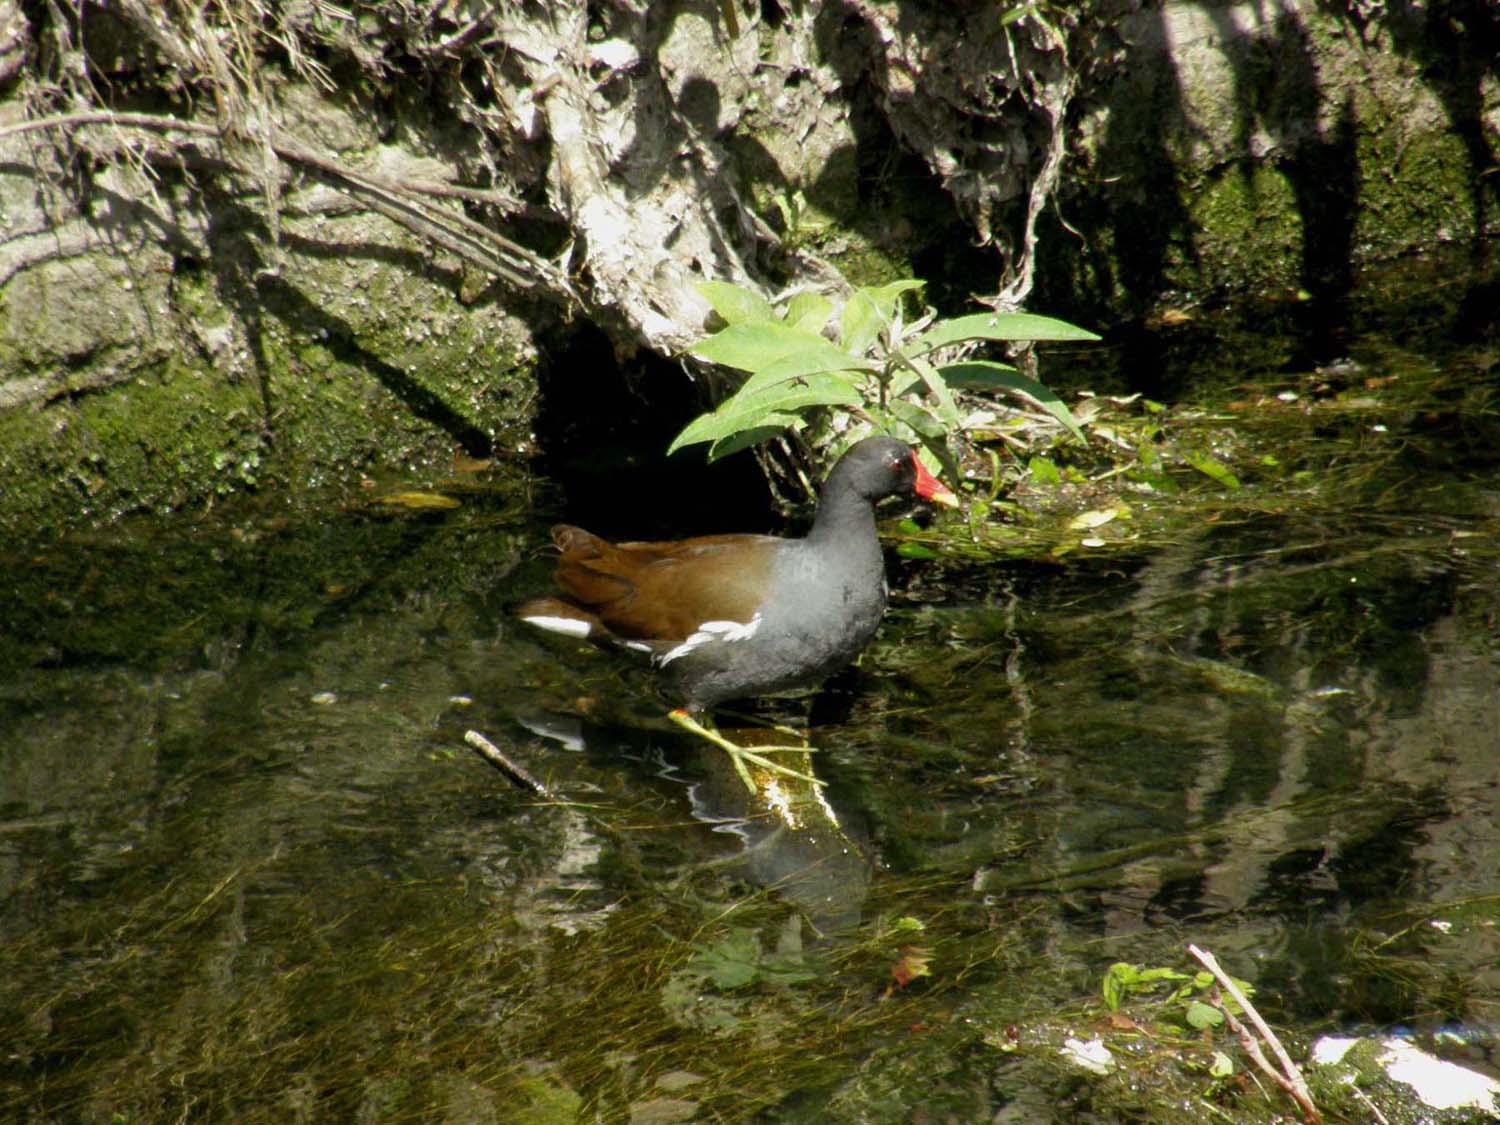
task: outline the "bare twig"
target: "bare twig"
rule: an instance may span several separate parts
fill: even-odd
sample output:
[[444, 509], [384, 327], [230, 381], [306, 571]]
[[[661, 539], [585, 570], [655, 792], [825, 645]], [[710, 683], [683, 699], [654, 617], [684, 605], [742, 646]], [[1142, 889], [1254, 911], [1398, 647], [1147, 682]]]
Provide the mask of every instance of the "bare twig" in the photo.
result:
[[1280, 1073], [1270, 1067], [1253, 1036], [1220, 1001], [1219, 1006], [1231, 1028], [1238, 1034], [1247, 1052], [1258, 1065], [1290, 1094], [1302, 1109], [1306, 1120], [1313, 1122], [1322, 1121], [1300, 1069], [1287, 1052], [1276, 1035], [1230, 976], [1223, 971], [1212, 953], [1189, 943], [1186, 950], [1211, 973], [1219, 984], [1239, 1005], [1276, 1057], [1281, 1067]]
[[527, 789], [549, 800], [555, 800], [554, 795], [546, 785], [538, 780], [528, 771], [505, 754], [481, 733], [472, 729], [465, 732], [465, 741], [488, 763], [504, 774], [518, 787]]
[[1241, 1023], [1227, 1007], [1216, 990], [1212, 997], [1213, 1001], [1225, 1018], [1227, 1026], [1239, 1039], [1242, 1047], [1259, 1070], [1295, 1098], [1296, 1094], [1289, 1080], [1272, 1065], [1263, 1052], [1260, 1042], [1248, 1027]]
[[185, 120], [168, 116], [138, 113], [123, 113], [106, 110], [93, 110], [35, 118], [0, 128], [0, 139], [27, 132], [52, 129], [65, 130], [92, 124], [110, 124], [115, 126], [140, 128], [160, 132], [180, 131], [199, 135], [216, 136], [220, 133], [217, 127], [208, 123]]
[[[450, 185], [412, 183], [350, 168], [277, 133], [267, 143], [277, 158], [315, 172], [363, 200], [368, 206], [427, 240], [522, 288], [542, 287], [574, 308], [582, 303], [566, 275], [552, 263], [467, 216], [452, 210], [431, 206], [426, 196], [436, 194], [475, 198], [478, 194]], [[180, 133], [224, 139], [218, 126], [160, 115], [87, 111], [39, 118], [0, 128], [0, 138], [42, 129], [70, 130], [96, 124], [142, 129], [160, 134]]]
[[1355, 1085], [1351, 1084], [1345, 1088], [1368, 1110], [1377, 1125], [1390, 1125], [1390, 1121], [1367, 1095]]

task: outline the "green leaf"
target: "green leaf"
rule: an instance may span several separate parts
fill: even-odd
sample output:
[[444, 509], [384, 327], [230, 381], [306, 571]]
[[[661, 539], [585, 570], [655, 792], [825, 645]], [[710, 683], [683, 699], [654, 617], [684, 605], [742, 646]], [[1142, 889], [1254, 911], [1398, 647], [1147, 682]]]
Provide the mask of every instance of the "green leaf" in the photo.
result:
[[1189, 1025], [1198, 1030], [1203, 1030], [1220, 1026], [1225, 1022], [1224, 1014], [1216, 1008], [1201, 1001], [1194, 1001], [1187, 1006], [1186, 1019]]
[[725, 1036], [738, 1032], [743, 1025], [738, 1013], [742, 1008], [744, 1002], [711, 993], [703, 987], [703, 974], [686, 968], [671, 975], [660, 991], [659, 1001], [663, 1009], [675, 1023], [716, 1036]]
[[971, 389], [992, 389], [1003, 390], [1029, 397], [1061, 423], [1078, 441], [1086, 443], [1086, 438], [1069, 408], [1052, 390], [1041, 383], [1021, 374], [1009, 365], [980, 360], [973, 360], [943, 366], [939, 370], [951, 385]]
[[1239, 491], [1241, 484], [1231, 470], [1221, 462], [1207, 455], [1188, 452], [1183, 456], [1194, 468], [1217, 482], [1230, 491]]
[[951, 429], [957, 429], [961, 426], [957, 408], [946, 380], [940, 372], [924, 360], [906, 355], [903, 351], [895, 350], [893, 356], [920, 376], [923, 382], [938, 402], [937, 415]]
[[733, 989], [752, 983], [759, 974], [757, 966], [761, 956], [760, 940], [752, 931], [736, 930], [720, 941], [706, 947], [701, 947], [689, 963], [688, 968], [706, 977], [719, 989]]
[[1153, 983], [1164, 980], [1173, 981], [1190, 979], [1187, 975], [1169, 968], [1161, 967], [1139, 971], [1136, 979], [1141, 983]]
[[1060, 484], [1062, 480], [1062, 475], [1056, 464], [1049, 459], [1039, 456], [1033, 456], [1028, 463], [1028, 472], [1035, 483], [1055, 485]]
[[513, 1087], [521, 1102], [525, 1102], [525, 1119], [533, 1121], [537, 1125], [573, 1125], [585, 1111], [583, 1097], [547, 1074], [517, 1075]]
[[800, 953], [786, 955], [777, 953], [768, 955], [763, 958], [759, 967], [763, 981], [771, 985], [784, 987], [816, 980], [820, 974], [806, 962]]
[[1221, 1051], [1215, 1051], [1210, 1069], [1210, 1075], [1215, 1078], [1226, 1078], [1232, 1076], [1234, 1072], [1234, 1064], [1228, 1055]]
[[889, 404], [890, 413], [921, 437], [942, 441], [948, 437], [949, 430], [932, 412], [922, 405], [905, 399], [894, 399]]
[[842, 347], [851, 354], [863, 354], [876, 339], [884, 323], [875, 302], [861, 289], [849, 299], [843, 310], [840, 323]]
[[789, 429], [800, 423], [801, 419], [794, 415], [774, 413], [766, 416], [761, 425], [742, 430], [734, 434], [714, 441], [706, 455], [709, 463], [782, 435]]
[[859, 292], [864, 294], [873, 302], [883, 318], [888, 321], [894, 319], [900, 297], [907, 292], [921, 290], [925, 285], [924, 281], [916, 279], [901, 279], [882, 286], [862, 288]]
[[792, 297], [787, 306], [784, 319], [790, 326], [812, 333], [820, 333], [827, 324], [832, 312], [832, 303], [819, 294], [810, 292], [801, 292]]
[[933, 560], [941, 557], [938, 552], [922, 544], [911, 541], [904, 541], [897, 545], [896, 552], [900, 557], [917, 560]]
[[846, 382], [830, 376], [810, 378], [799, 383], [783, 383], [757, 394], [738, 393], [727, 400], [715, 411], [695, 419], [678, 434], [669, 447], [669, 454], [686, 445], [729, 438], [744, 430], [774, 426], [784, 416], [812, 406], [835, 405], [859, 405], [861, 398], [859, 392]]
[[882, 327], [889, 324], [894, 318], [899, 300], [904, 293], [922, 288], [926, 283], [913, 279], [902, 279], [883, 286], [861, 288], [855, 291], [845, 306], [841, 320], [841, 340], [845, 349], [854, 354], [863, 354], [876, 339]]
[[758, 372], [773, 363], [799, 353], [823, 357], [824, 369], [850, 365], [858, 362], [818, 334], [774, 321], [767, 323], [748, 323], [734, 324], [695, 344], [687, 350], [701, 359], [750, 372]]
[[909, 345], [914, 354], [924, 354], [935, 349], [966, 340], [1021, 341], [1096, 341], [1101, 338], [1093, 333], [1061, 320], [1027, 313], [986, 313], [953, 318], [936, 323]]
[[730, 283], [718, 281], [707, 281], [696, 284], [697, 291], [709, 301], [715, 311], [728, 325], [774, 321], [777, 315], [770, 303], [757, 293]]
[[1138, 976], [1136, 967], [1127, 963], [1115, 963], [1107, 971], [1102, 982], [1102, 991], [1104, 1000], [1110, 1011], [1118, 1011], [1125, 996]]
[[794, 353], [768, 364], [749, 378], [735, 393], [739, 395], [758, 394], [778, 385], [814, 377], [836, 378], [852, 386], [858, 386], [872, 366], [866, 362], [857, 361], [830, 343], [826, 352], [817, 352], [811, 349]]
[[1013, 365], [987, 360], [968, 360], [940, 367], [951, 386], [969, 390], [982, 390], [1013, 389], [1013, 384], [1005, 377], [1009, 375], [1018, 376], [1023, 382], [1036, 383], [1024, 376]]
[[774, 985], [786, 986], [816, 979], [819, 974], [808, 963], [800, 950], [791, 949], [770, 953], [763, 952], [759, 938], [753, 931], [736, 929], [721, 940], [710, 945], [700, 947], [686, 967], [687, 972], [702, 975], [720, 989], [727, 990], [739, 988], [758, 981]]

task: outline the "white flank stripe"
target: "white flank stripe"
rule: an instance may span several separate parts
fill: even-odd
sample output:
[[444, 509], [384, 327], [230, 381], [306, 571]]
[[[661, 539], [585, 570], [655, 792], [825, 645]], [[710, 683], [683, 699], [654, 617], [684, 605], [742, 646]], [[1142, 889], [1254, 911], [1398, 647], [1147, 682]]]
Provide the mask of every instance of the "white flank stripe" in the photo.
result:
[[663, 666], [704, 644], [714, 640], [729, 641], [745, 640], [753, 636], [761, 623], [761, 615], [757, 612], [749, 622], [742, 623], [725, 620], [702, 622], [694, 632], [680, 644], [663, 655], [658, 663]]
[[572, 618], [543, 615], [522, 617], [525, 622], [544, 630], [569, 636], [582, 638], [589, 636], [591, 629], [589, 622]]

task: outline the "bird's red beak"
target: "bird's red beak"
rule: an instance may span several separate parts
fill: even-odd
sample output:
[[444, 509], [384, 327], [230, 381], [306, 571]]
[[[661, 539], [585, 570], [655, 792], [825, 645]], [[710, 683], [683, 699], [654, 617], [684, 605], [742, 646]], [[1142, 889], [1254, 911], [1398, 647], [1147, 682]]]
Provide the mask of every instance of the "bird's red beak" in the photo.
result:
[[946, 507], [957, 508], [959, 504], [957, 496], [946, 486], [924, 467], [914, 451], [912, 459], [916, 472], [914, 491], [923, 499]]

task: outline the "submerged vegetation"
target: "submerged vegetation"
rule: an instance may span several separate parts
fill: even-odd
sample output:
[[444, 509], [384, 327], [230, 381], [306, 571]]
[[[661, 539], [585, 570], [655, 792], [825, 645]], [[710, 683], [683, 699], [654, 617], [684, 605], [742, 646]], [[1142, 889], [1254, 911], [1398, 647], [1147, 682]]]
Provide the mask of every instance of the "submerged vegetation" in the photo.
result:
[[[1086, 446], [1048, 416], [1055, 443], [1006, 462], [1021, 498], [997, 494], [984, 516], [896, 534], [945, 558], [897, 576], [892, 618], [820, 736], [819, 768], [846, 830], [833, 849], [794, 857], [850, 898], [836, 919], [769, 860], [794, 834], [723, 805], [709, 764], [642, 716], [656, 709], [608, 657], [538, 643], [509, 628], [505, 605], [546, 581], [525, 490], [481, 470], [343, 510], [248, 512], [226, 502], [211, 521], [8, 558], [10, 620], [0, 739], [32, 788], [10, 796], [0, 1020], [11, 1050], [0, 1071], [0, 1109], [14, 1117], [464, 1120], [897, 1120], [917, 1115], [1182, 1123], [1286, 1121], [1296, 1103], [1248, 1059], [1185, 945], [1215, 951], [1298, 1061], [1318, 1033], [1409, 1026], [1419, 1045], [1482, 1054], [1500, 1006], [1489, 980], [1500, 914], [1487, 847], [1494, 594], [1493, 448], [1500, 420], [1479, 345], [1453, 362], [1361, 351], [1366, 368], [1285, 373], [1169, 408], [1105, 391], [1073, 401]], [[1371, 1073], [1350, 1081], [1307, 1067], [1311, 1096], [1327, 1122], [1397, 1119], [1400, 1091]], [[462, 732], [484, 727], [558, 796], [518, 796], [468, 757]], [[1186, 453], [1215, 457], [1239, 487], [1203, 470]], [[1110, 472], [1120, 442], [1152, 453]]]
[[[1296, 1103], [1246, 1061], [1230, 1021], [1248, 1012], [1189, 960], [1188, 941], [1218, 950], [1300, 1055], [1319, 1031], [1457, 1027], [1491, 1054], [1500, 1011], [1494, 757], [1500, 420], [1493, 315], [1456, 364], [1384, 342], [1352, 356], [1226, 358], [1213, 328], [1196, 337], [1238, 384], [1226, 392], [1138, 393], [1083, 359], [1052, 386], [971, 346], [1093, 338], [1065, 322], [1007, 312], [940, 319], [916, 308], [914, 280], [858, 288], [840, 315], [810, 291], [772, 303], [745, 285], [704, 288], [725, 327], [694, 345], [649, 253], [680, 229], [683, 259], [754, 264], [758, 228], [743, 200], [700, 190], [725, 182], [718, 113], [673, 112], [660, 182], [643, 191], [613, 171], [649, 167], [634, 90], [695, 95], [640, 44], [668, 44], [642, 5], [273, 4], [122, 4], [49, 6], [31, 136], [60, 136], [56, 184], [135, 173], [140, 205], [193, 214], [142, 278], [181, 299], [196, 264], [235, 312], [202, 337], [207, 371], [243, 352], [245, 441], [193, 419], [221, 506], [197, 523], [123, 525], [96, 536], [5, 546], [0, 678], [0, 1035], [0, 1116], [42, 1120], [416, 1121], [955, 1120], [1285, 1121]], [[852, 681], [807, 704], [840, 833], [827, 847], [719, 791], [712, 768], [644, 717], [641, 688], [606, 657], [522, 636], [507, 607], [544, 581], [536, 551], [547, 507], [474, 450], [460, 481], [437, 467], [381, 496], [267, 512], [231, 494], [277, 481], [271, 442], [287, 388], [259, 346], [266, 310], [331, 348], [347, 325], [287, 282], [305, 249], [346, 266], [334, 205], [292, 230], [299, 176], [333, 184], [484, 276], [442, 283], [470, 301], [497, 277], [608, 324], [613, 340], [691, 354], [748, 376], [736, 394], [677, 438], [718, 456], [789, 430], [834, 445], [874, 425], [917, 440], [973, 491], [962, 518], [893, 530], [902, 552], [944, 561], [897, 578], [890, 624]], [[394, 104], [429, 76], [427, 113], [469, 125], [445, 180], [329, 163], [274, 120], [286, 72], [327, 93], [336, 74]], [[429, 393], [386, 360], [381, 382], [345, 413], [437, 417], [441, 435], [504, 432], [477, 404], [487, 375]], [[547, 781], [546, 800], [507, 791], [460, 748], [481, 727]], [[67, 435], [44, 410], [131, 374], [130, 366], [28, 387], [38, 448]], [[1312, 1085], [1326, 1120], [1362, 1123], [1389, 1092], [1362, 1075]], [[588, 222], [623, 199], [648, 218], [634, 247]], [[235, 170], [226, 213], [180, 205], [223, 168]], [[771, 4], [757, 16], [768, 46], [812, 8]], [[1050, 32], [1062, 6], [1018, 7], [1000, 28]], [[170, 469], [174, 456], [121, 424], [118, 448]], [[348, 151], [377, 164], [392, 134], [359, 124]], [[364, 258], [450, 269], [361, 234]], [[1058, 176], [1064, 103], [1057, 101], [1038, 149]], [[679, 59], [712, 42], [733, 65], [739, 36], [675, 41]], [[344, 394], [341, 376], [310, 381], [309, 404]], [[338, 91], [308, 117], [339, 135]], [[989, 197], [966, 201], [989, 231], [1003, 218]], [[827, 75], [780, 66], [803, 94]], [[1057, 57], [1057, 32], [1014, 57]], [[105, 19], [113, 37], [83, 42], [84, 20]], [[1028, 237], [1052, 183], [1029, 194]], [[841, 36], [873, 51], [900, 35]], [[689, 35], [699, 12], [683, 9], [668, 30]], [[443, 394], [477, 410], [461, 427]]]

